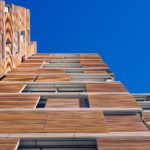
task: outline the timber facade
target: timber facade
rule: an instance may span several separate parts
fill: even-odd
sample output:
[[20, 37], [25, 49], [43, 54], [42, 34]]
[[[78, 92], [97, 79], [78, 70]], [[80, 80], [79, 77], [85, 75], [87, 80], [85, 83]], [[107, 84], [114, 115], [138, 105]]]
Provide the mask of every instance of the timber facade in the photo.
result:
[[37, 54], [36, 42], [31, 42], [30, 37], [30, 10], [22, 7], [0, 1], [0, 89], [0, 150], [87, 150], [150, 150], [150, 95], [146, 94], [131, 94], [120, 81], [115, 81], [114, 74], [109, 67], [98, 54]]

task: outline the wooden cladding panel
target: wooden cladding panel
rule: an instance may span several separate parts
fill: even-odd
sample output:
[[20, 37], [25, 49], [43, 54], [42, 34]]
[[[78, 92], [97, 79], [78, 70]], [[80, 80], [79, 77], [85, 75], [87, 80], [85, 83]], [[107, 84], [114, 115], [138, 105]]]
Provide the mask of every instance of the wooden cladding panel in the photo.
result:
[[37, 69], [36, 72], [38, 74], [51, 73], [64, 73], [64, 69]]
[[6, 83], [8, 84], [4, 83], [0, 83], [0, 93], [17, 93], [26, 85], [24, 84], [16, 84]]
[[94, 64], [90, 63], [92, 64], [86, 64], [88, 63], [84, 64], [86, 63], [82, 64], [82, 67], [85, 68], [90, 68], [103, 67], [107, 67], [107, 65], [103, 63], [104, 64], [98, 64], [100, 63]]
[[80, 54], [80, 58], [99, 58], [101, 57], [97, 54]]
[[88, 98], [89, 96], [89, 101], [90, 107], [95, 108], [139, 108], [139, 106], [135, 99], [129, 94], [97, 94], [95, 95], [89, 95]]
[[17, 82], [22, 81], [30, 82], [35, 81], [33, 80], [37, 77], [34, 75], [6, 75], [6, 77], [1, 80], [4, 81], [19, 81]]
[[3, 133], [103, 133], [107, 132], [107, 130], [103, 114], [102, 112], [98, 112], [74, 111], [46, 111], [22, 111], [18, 112], [12, 111], [5, 112], [1, 111], [0, 116], [0, 132]]
[[135, 137], [137, 138], [129, 137], [114, 137], [110, 138], [105, 138], [97, 139], [97, 142], [98, 150], [149, 150], [150, 146], [150, 138], [148, 137]]
[[19, 52], [19, 44], [20, 46], [19, 39], [19, 33], [18, 32], [14, 32], [13, 35], [13, 54], [15, 54]]
[[5, 2], [4, 1], [0, 1], [0, 13], [4, 12]]
[[103, 63], [103, 60], [99, 59], [80, 59], [80, 63], [82, 64], [87, 63]]
[[20, 53], [16, 53], [13, 57], [14, 64], [14, 68], [16, 68], [19, 64], [20, 66], [21, 61], [21, 57]]
[[80, 100], [76, 98], [70, 98], [72, 99], [68, 98], [48, 98], [46, 104], [46, 106], [44, 107], [49, 108], [79, 108], [80, 106]]
[[37, 59], [28, 59], [23, 62], [25, 63], [42, 63], [40, 64], [44, 63], [44, 60], [40, 59], [36, 60]]
[[26, 9], [26, 29], [29, 30], [30, 30], [30, 10], [28, 9]]
[[16, 150], [18, 146], [19, 143], [19, 139], [17, 138], [0, 138], [0, 150]]
[[2, 78], [5, 74], [5, 65], [3, 61], [1, 59], [0, 64], [0, 78]]
[[31, 55], [30, 53], [31, 56], [37, 52], [37, 43], [35, 41], [30, 43], [30, 47]]
[[12, 56], [8, 56], [6, 59], [5, 63], [5, 67], [6, 73], [7, 73], [13, 69], [13, 60]]
[[40, 68], [42, 64], [41, 63], [37, 64], [33, 63], [33, 64], [28, 63], [30, 64], [26, 63], [22, 63], [16, 68], [23, 68], [21, 69], [26, 68], [28, 69], [33, 68]]
[[107, 130], [103, 114], [102, 112], [85, 112], [81, 111], [75, 112], [76, 111], [65, 112], [61, 111], [63, 112], [52, 112], [48, 114], [48, 118], [47, 118], [45, 127], [44, 132], [49, 133], [49, 132], [56, 133], [103, 133], [107, 132]]
[[39, 98], [39, 96], [33, 95], [16, 94], [11, 95], [13, 94], [8, 95], [4, 94], [6, 95], [0, 95], [0, 109], [11, 108], [35, 108], [38, 102]]
[[3, 56], [3, 37], [0, 33], [0, 60], [2, 60]]
[[36, 70], [36, 68], [25, 69], [23, 68], [17, 68], [15, 69], [14, 69], [8, 73], [8, 75], [12, 75], [19, 74], [23, 75], [28, 74], [35, 74]]
[[68, 75], [39, 75], [37, 79], [36, 78], [36, 82], [51, 82], [64, 81], [70, 81], [70, 76]]
[[5, 26], [6, 30], [5, 28], [6, 32], [5, 30], [6, 34], [6, 43], [8, 43], [12, 42], [13, 32], [12, 22], [12, 18], [11, 13], [7, 12], [5, 14]]
[[149, 128], [150, 130], [150, 111], [144, 111], [143, 116], [145, 122]]
[[83, 72], [86, 74], [108, 74], [107, 70], [106, 69], [104, 70], [84, 70]]
[[90, 83], [86, 84], [86, 88], [87, 92], [127, 92], [127, 91], [124, 86], [120, 83], [116, 83], [112, 82], [113, 83], [108, 82], [110, 83]]
[[20, 7], [20, 21], [21, 27], [21, 31], [25, 31], [26, 29], [26, 9], [22, 7]]
[[19, 21], [20, 17], [20, 7], [18, 6], [12, 5], [12, 10], [13, 24], [13, 32], [19, 32], [20, 30], [20, 19]]
[[6, 44], [6, 57], [8, 57], [12, 55], [12, 44], [10, 43], [8, 44]]
[[[4, 34], [4, 12], [3, 14], [0, 10], [0, 34]], [[0, 2], [1, 4], [1, 0]]]
[[131, 115], [107, 115], [105, 116], [105, 120], [106, 120], [109, 131], [110, 132], [141, 132], [148, 131], [148, 130], [144, 123], [143, 123], [141, 118], [139, 114], [135, 114]]

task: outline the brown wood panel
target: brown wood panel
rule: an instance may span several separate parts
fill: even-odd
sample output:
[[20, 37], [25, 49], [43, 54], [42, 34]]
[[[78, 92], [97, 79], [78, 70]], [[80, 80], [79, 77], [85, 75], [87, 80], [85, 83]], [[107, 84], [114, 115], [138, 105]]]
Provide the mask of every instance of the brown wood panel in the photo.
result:
[[1, 59], [0, 64], [0, 78], [4, 76], [5, 74], [5, 65], [3, 61]]
[[7, 76], [0, 81], [22, 81], [31, 82], [35, 80], [36, 76], [37, 75], [5, 75]]
[[124, 86], [120, 83], [116, 83], [112, 82], [113, 83], [108, 82], [106, 83], [90, 83], [86, 84], [86, 88], [87, 92], [127, 92], [127, 91]]
[[3, 35], [0, 34], [0, 60], [2, 60], [4, 51], [3, 50]]
[[8, 43], [12, 42], [12, 34], [13, 30], [12, 25], [12, 18], [11, 13], [7, 12], [5, 14], [5, 26], [6, 30], [5, 28], [6, 36], [5, 35], [6, 39], [6, 43]]
[[39, 75], [37, 79], [36, 78], [36, 82], [52, 82], [57, 81], [55, 82], [60, 81], [70, 81], [70, 76], [68, 75], [63, 74], [65, 75]]
[[86, 74], [108, 74], [107, 69], [98, 69], [100, 70], [95, 69], [89, 70], [91, 69], [85, 69], [83, 72]]
[[40, 68], [42, 64], [41, 63], [37, 64], [33, 63], [34, 64], [26, 63], [21, 63], [17, 68], [23, 69], [24, 68], [28, 69], [33, 68]]
[[46, 106], [44, 107], [49, 108], [79, 108], [80, 106], [80, 100], [76, 98], [48, 98], [46, 104]]
[[101, 57], [97, 54], [80, 54], [80, 58], [99, 58]]
[[26, 29], [26, 9], [22, 7], [20, 7], [20, 21], [21, 27], [21, 31], [25, 31]]
[[28, 9], [26, 9], [26, 29], [29, 30], [30, 30], [30, 10]]
[[1, 13], [4, 12], [5, 2], [4, 1], [0, 1], [0, 11]]
[[17, 32], [13, 32], [13, 54], [15, 54], [19, 52], [19, 43], [20, 45], [19, 40], [19, 33]]
[[0, 138], [0, 150], [16, 150], [18, 146], [19, 143], [19, 139], [17, 138]]
[[38, 74], [51, 73], [64, 73], [64, 69], [37, 69], [36, 72]]
[[19, 111], [21, 112], [9, 111], [7, 112], [1, 111], [0, 116], [0, 133], [51, 133], [103, 133], [107, 132], [107, 130], [103, 114], [102, 112], [96, 112], [76, 111], [39, 111]]
[[19, 64], [20, 66], [21, 61], [21, 57], [20, 53], [16, 53], [13, 57], [12, 55], [14, 63], [14, 68], [18, 67]]
[[86, 63], [82, 64], [82, 67], [85, 68], [89, 68], [102, 67], [109, 67], [107, 65], [103, 63], [103, 64], [98, 63], [100, 64], [96, 63], [98, 64], [91, 64], [93, 63], [89, 64], [84, 64]]
[[6, 57], [8, 57], [12, 55], [12, 44], [10, 43], [8, 44], [6, 44]]
[[150, 146], [150, 138], [148, 137], [137, 137], [135, 138], [131, 137], [133, 138], [127, 137], [115, 137], [110, 138], [105, 138], [97, 139], [97, 142], [98, 150], [149, 150]]
[[103, 63], [103, 60], [101, 59], [80, 59], [80, 63], [83, 63], [81, 64], [86, 63]]
[[30, 46], [31, 56], [36, 53], [37, 53], [37, 44], [34, 40], [34, 42], [30, 42]]
[[17, 93], [26, 85], [24, 84], [18, 84], [4, 83], [0, 83], [0, 93]]
[[38, 102], [39, 98], [39, 96], [33, 95], [17, 94], [13, 95], [15, 94], [11, 95], [13, 94], [9, 95], [5, 94], [6, 95], [0, 95], [0, 106], [1, 110], [3, 107], [3, 109], [5, 108], [9, 109], [7, 108], [35, 108]]
[[148, 111], [144, 111], [143, 113], [143, 117], [145, 122], [149, 128], [150, 130], [150, 112]]
[[11, 5], [12, 11], [10, 12], [12, 12], [13, 26], [13, 31], [15, 32], [19, 32], [20, 30], [20, 7], [19, 6]]
[[[4, 24], [5, 16], [4, 12], [1, 11], [3, 10], [0, 10], [0, 34], [4, 34]], [[1, 9], [3, 9], [3, 6], [1, 6], [2, 3], [4, 2], [0, 1], [0, 6], [2, 7]]]
[[145, 125], [142, 120], [140, 116], [140, 114], [134, 114], [132, 115], [105, 115], [105, 119], [107, 123], [108, 128], [110, 132], [141, 132], [148, 131], [147, 127]]
[[133, 95], [127, 94], [97, 94], [95, 95], [89, 95], [88, 98], [89, 96], [89, 101], [90, 107], [95, 108], [139, 108], [139, 106], [135, 99], [131, 96]]
[[5, 64], [5, 69], [6, 73], [7, 73], [13, 69], [14, 68], [13, 64], [13, 60], [12, 56], [8, 56], [6, 59]]
[[61, 111], [63, 112], [50, 112], [46, 121], [46, 126], [45, 124], [44, 132], [49, 133], [47, 132], [58, 133], [103, 133], [107, 132], [107, 130], [103, 114], [102, 112], [88, 112], [80, 111], [74, 112], [76, 111], [65, 112]]
[[28, 59], [23, 62], [25, 63], [41, 63], [41, 64], [45, 61], [42, 59]]
[[36, 68], [25, 69], [23, 68], [18, 68], [14, 69], [7, 74], [11, 75], [20, 74], [22, 75], [29, 74], [35, 74], [36, 70]]

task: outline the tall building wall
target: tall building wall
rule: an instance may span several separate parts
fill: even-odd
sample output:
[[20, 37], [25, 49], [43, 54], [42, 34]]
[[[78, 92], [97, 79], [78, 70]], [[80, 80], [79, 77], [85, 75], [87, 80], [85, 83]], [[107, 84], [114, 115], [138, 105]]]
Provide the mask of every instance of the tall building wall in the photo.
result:
[[[0, 149], [5, 150], [53, 150], [113, 150], [118, 150], [122, 149], [131, 150], [150, 150], [149, 116], [150, 116], [149, 106], [150, 95], [130, 94], [120, 81], [115, 81], [114, 74], [109, 67], [98, 54], [36, 54], [36, 42], [30, 42], [30, 19], [29, 10], [15, 5], [7, 5], [3, 2], [0, 2], [1, 17], [4, 22], [0, 21], [1, 37], [3, 45], [1, 49], [1, 67], [0, 92]], [[13, 40], [16, 36], [17, 38]]]

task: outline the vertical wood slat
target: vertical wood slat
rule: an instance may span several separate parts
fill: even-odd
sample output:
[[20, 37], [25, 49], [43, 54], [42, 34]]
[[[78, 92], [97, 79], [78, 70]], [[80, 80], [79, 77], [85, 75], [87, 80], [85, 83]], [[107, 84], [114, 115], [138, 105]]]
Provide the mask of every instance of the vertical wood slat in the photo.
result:
[[5, 28], [6, 35], [6, 44], [12, 42], [13, 31], [12, 22], [12, 16], [10, 12], [5, 12], [5, 17], [6, 29]]
[[26, 28], [29, 32], [30, 30], [30, 10], [28, 9], [26, 9]]

